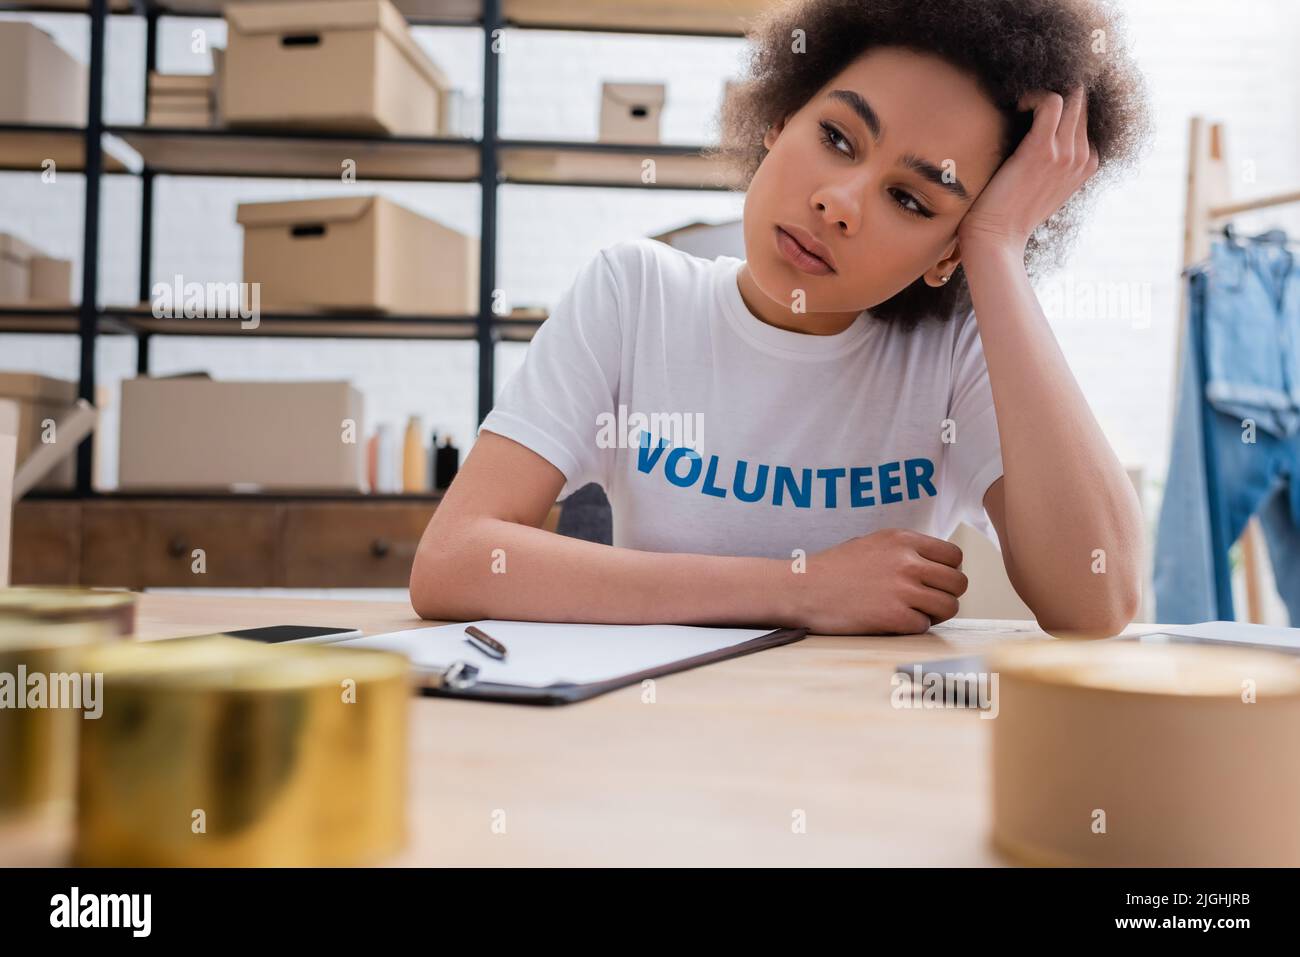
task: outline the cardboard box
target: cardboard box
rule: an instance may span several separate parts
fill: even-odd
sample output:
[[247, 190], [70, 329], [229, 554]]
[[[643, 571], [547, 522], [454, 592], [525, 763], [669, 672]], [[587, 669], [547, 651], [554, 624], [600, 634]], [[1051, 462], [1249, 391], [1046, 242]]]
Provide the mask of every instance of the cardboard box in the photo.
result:
[[730, 221], [713, 224], [697, 221], [650, 238], [703, 258], [714, 259], [722, 255], [745, 259], [743, 220], [737, 219]]
[[42, 255], [33, 255], [29, 262], [29, 301], [40, 305], [62, 305], [71, 303], [72, 275], [73, 261]]
[[[43, 422], [48, 419], [57, 420], [75, 403], [78, 395], [78, 383], [32, 373], [4, 372], [0, 374], [0, 399], [14, 401], [19, 407], [19, 417], [17, 433], [17, 463], [19, 467], [31, 452], [40, 445], [45, 428]], [[75, 484], [76, 459], [74, 454], [60, 462], [36, 487], [42, 489], [71, 489]], [[53, 437], [58, 440], [57, 430]]]
[[599, 141], [611, 143], [658, 143], [660, 139], [660, 119], [666, 96], [665, 84], [643, 83], [623, 83], [605, 82], [602, 86], [602, 93], [599, 128]]
[[47, 34], [29, 23], [18, 21], [0, 21], [0, 122], [79, 126], [85, 124], [87, 113], [88, 75], [86, 67], [61, 47]]
[[[203, 375], [166, 378], [138, 378], [123, 380], [119, 437], [119, 486], [123, 489], [230, 489], [233, 485], [248, 490], [362, 490], [364, 425], [362, 396], [347, 381], [250, 382], [213, 380]], [[344, 442], [344, 420], [354, 421], [356, 442]]]
[[211, 108], [211, 96], [205, 93], [176, 93], [155, 91], [150, 93], [148, 102], [151, 109], [157, 107], [177, 111], [208, 112]]
[[27, 304], [52, 305], [69, 304], [71, 300], [72, 261], [42, 255], [38, 250], [15, 236], [0, 232], [0, 306], [19, 306]]
[[207, 96], [210, 92], [213, 85], [213, 74], [169, 74], [156, 71], [149, 71], [148, 90], [149, 95], [162, 94], [189, 94]]
[[225, 48], [213, 47], [211, 51], [213, 70], [211, 90], [212, 102], [213, 126], [223, 126], [222, 95], [225, 55]]
[[[210, 127], [214, 125], [215, 111], [215, 74], [165, 74], [151, 70], [148, 81], [147, 112], [146, 125], [170, 127]], [[214, 49], [214, 63], [219, 60]]]
[[749, 21], [759, 17], [773, 5], [773, 0], [728, 0], [724, 3], [702, 3], [698, 0], [503, 0], [502, 11], [507, 23], [563, 29], [574, 24], [604, 26], [636, 30], [651, 24], [656, 28], [671, 30], [743, 33]]
[[28, 301], [30, 292], [30, 274], [29, 263], [33, 250], [27, 243], [7, 233], [0, 233], [0, 305], [8, 306], [24, 304]]
[[167, 129], [206, 129], [212, 126], [210, 114], [200, 113], [175, 113], [167, 111], [151, 110], [146, 125], [152, 127], [157, 127]]
[[146, 125], [162, 127], [207, 128], [213, 126], [213, 115], [209, 104], [160, 103], [152, 97], [148, 105]]
[[389, 0], [295, 0], [291, 2], [234, 3], [224, 9], [229, 32], [222, 70], [221, 111], [226, 124], [292, 124], [323, 129], [432, 137], [439, 129], [439, 110], [448, 80], [412, 38], [404, 17]]
[[244, 228], [243, 281], [260, 283], [260, 308], [265, 311], [315, 309], [375, 311], [425, 315], [478, 313], [479, 240], [417, 214], [381, 196], [356, 196], [329, 199], [240, 204], [236, 219]]

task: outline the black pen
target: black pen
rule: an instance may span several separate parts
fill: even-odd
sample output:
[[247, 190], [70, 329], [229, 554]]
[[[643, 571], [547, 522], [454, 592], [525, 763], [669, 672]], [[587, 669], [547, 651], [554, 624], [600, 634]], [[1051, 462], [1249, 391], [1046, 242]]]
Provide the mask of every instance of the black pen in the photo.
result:
[[506, 660], [507, 648], [500, 642], [473, 625], [469, 625], [465, 629], [467, 636], [466, 641], [489, 656], [497, 660], [502, 661]]

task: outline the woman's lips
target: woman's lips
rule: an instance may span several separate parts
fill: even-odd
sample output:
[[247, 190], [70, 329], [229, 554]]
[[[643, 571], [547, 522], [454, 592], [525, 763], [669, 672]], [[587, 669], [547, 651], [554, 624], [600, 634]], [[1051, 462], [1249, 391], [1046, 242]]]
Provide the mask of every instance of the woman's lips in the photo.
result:
[[795, 239], [778, 226], [776, 230], [776, 246], [784, 258], [797, 268], [807, 273], [815, 275], [825, 275], [834, 272], [825, 261], [804, 249]]

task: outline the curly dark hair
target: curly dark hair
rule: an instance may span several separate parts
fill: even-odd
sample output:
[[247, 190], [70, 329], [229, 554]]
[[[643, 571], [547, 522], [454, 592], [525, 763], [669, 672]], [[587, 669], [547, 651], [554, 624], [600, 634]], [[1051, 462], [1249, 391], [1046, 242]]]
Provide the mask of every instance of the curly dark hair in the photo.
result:
[[[769, 9], [753, 21], [747, 35], [751, 45], [747, 74], [734, 83], [719, 115], [720, 138], [707, 153], [738, 174], [740, 192], [746, 191], [767, 151], [762, 139], [769, 126], [800, 109], [816, 92], [861, 55], [874, 48], [892, 46], [936, 55], [972, 75], [1004, 118], [1001, 159], [1005, 162], [1030, 129], [1033, 114], [1017, 107], [1023, 94], [1044, 88], [1064, 95], [1080, 84], [1087, 90], [1088, 138], [1099, 154], [1099, 170], [1028, 241], [1024, 263], [1031, 277], [1060, 265], [1081, 223], [1083, 210], [1101, 185], [1139, 158], [1151, 130], [1145, 81], [1123, 44], [1120, 16], [1108, 0], [792, 0]], [[946, 285], [931, 288], [921, 277], [894, 296], [870, 309], [873, 316], [911, 328], [927, 316], [946, 321], [971, 309], [968, 283], [960, 265]], [[806, 53], [792, 50], [796, 30], [803, 30]]]

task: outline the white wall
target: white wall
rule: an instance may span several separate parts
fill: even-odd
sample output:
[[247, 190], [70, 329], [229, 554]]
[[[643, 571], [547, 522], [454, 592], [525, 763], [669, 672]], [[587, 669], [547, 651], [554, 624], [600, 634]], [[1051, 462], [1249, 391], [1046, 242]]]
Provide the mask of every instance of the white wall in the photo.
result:
[[[1300, 187], [1300, 69], [1293, 54], [1300, 44], [1300, 4], [1290, 0], [1135, 0], [1127, 4], [1131, 41], [1149, 82], [1157, 125], [1155, 142], [1140, 171], [1099, 202], [1067, 270], [1051, 278], [1057, 303], [1048, 316], [1091, 405], [1124, 462], [1143, 466], [1152, 485], [1146, 504], [1153, 519], [1166, 466], [1186, 163], [1187, 118], [1195, 112], [1226, 123], [1234, 194], [1245, 197]], [[502, 131], [505, 136], [586, 139], [595, 137], [600, 80], [670, 78], [663, 134], [666, 141], [703, 142], [714, 138], [714, 116], [724, 80], [742, 69], [743, 42], [732, 40], [524, 32], [507, 32], [502, 64]], [[475, 347], [468, 343], [408, 343], [156, 338], [152, 363], [157, 372], [205, 367], [218, 377], [351, 377], [366, 394], [369, 420], [400, 421], [414, 411], [468, 443], [475, 425]], [[555, 303], [581, 264], [604, 245], [694, 220], [739, 216], [741, 198], [727, 194], [507, 187], [500, 192], [498, 281], [512, 303]], [[214, 280], [239, 279], [240, 240], [232, 212], [242, 198], [313, 195], [345, 189], [340, 184], [281, 181], [162, 179], [158, 181], [155, 279], [176, 272]], [[81, 185], [75, 176], [44, 186], [34, 174], [0, 176], [0, 227], [75, 259], [80, 243]], [[113, 178], [105, 185], [101, 298], [108, 302], [131, 301], [137, 288], [138, 188], [129, 178]], [[108, 36], [107, 117], [112, 122], [138, 122], [142, 111], [143, 20], [115, 17]], [[0, 336], [0, 365], [75, 378], [78, 360], [74, 337]], [[383, 184], [376, 188], [468, 232], [477, 232], [477, 187]], [[460, 87], [481, 96], [481, 45], [476, 31], [419, 29], [416, 35]], [[188, 32], [199, 25], [220, 43], [221, 22], [164, 20], [161, 69], [178, 72], [208, 70], [207, 56], [189, 53]], [[1124, 284], [1150, 297], [1150, 314], [1079, 315], [1084, 299], [1110, 283]], [[100, 380], [111, 385], [134, 372], [133, 341], [101, 339]], [[73, 16], [34, 17], [83, 59], [87, 48], [85, 19]], [[1300, 205], [1239, 221], [1248, 231], [1278, 224], [1300, 235]], [[527, 346], [498, 346], [498, 384], [518, 365]], [[117, 471], [111, 453], [101, 463], [99, 483], [111, 488]]]

